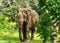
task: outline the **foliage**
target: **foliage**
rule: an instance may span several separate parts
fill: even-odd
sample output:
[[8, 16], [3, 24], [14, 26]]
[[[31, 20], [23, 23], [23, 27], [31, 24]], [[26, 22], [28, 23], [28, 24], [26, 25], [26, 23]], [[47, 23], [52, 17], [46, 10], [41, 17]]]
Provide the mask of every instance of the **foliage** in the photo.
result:
[[[37, 30], [39, 34], [40, 32], [40, 36], [42, 33], [42, 37], [45, 39], [42, 41], [46, 41], [50, 35], [51, 34], [50, 30], [50, 26], [54, 25], [53, 24], [52, 21], [55, 20], [54, 23], [57, 23], [58, 26], [60, 22], [60, 9], [59, 11], [60, 6], [58, 1], [60, 0], [38, 0], [39, 2], [38, 3], [39, 7], [38, 10], [37, 10], [40, 15], [40, 20], [41, 18], [39, 25], [38, 24], [38, 29]], [[40, 10], [39, 11], [39, 9], [40, 9]]]

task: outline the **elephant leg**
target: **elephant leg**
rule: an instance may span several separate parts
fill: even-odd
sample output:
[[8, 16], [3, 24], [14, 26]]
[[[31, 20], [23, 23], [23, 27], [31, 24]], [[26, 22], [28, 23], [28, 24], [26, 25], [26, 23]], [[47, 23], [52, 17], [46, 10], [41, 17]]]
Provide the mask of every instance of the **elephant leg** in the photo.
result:
[[23, 23], [20, 22], [19, 25], [19, 36], [21, 41], [23, 41], [22, 34], [22, 27]]
[[29, 23], [26, 28], [26, 34], [27, 40], [31, 39], [29, 37]]
[[31, 32], [31, 40], [35, 39], [34, 38], [35, 27], [37, 23], [38, 22], [33, 23], [35, 22], [32, 23]]
[[35, 39], [34, 38], [34, 33], [35, 29], [33, 27], [31, 30], [31, 40]]

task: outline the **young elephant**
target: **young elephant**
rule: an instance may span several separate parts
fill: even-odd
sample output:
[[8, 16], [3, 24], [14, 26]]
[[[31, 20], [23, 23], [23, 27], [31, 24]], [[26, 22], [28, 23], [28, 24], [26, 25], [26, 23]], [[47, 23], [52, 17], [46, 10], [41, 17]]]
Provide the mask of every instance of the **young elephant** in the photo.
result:
[[34, 33], [35, 27], [39, 19], [39, 17], [38, 13], [34, 10], [32, 10], [28, 8], [19, 8], [18, 18], [19, 22], [19, 36], [21, 41], [30, 39], [29, 32], [31, 29], [31, 41], [34, 37]]

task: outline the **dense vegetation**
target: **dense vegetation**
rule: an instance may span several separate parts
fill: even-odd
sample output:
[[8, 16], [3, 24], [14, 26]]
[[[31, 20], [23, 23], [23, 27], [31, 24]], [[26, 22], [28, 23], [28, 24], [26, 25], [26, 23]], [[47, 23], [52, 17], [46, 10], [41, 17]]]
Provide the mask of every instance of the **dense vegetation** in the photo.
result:
[[[60, 0], [0, 0], [0, 40], [4, 40], [5, 41], [5, 40], [8, 40], [8, 42], [7, 43], [9, 42], [14, 43], [15, 39], [16, 41], [19, 41], [19, 38], [18, 38], [18, 29], [17, 28], [18, 28], [18, 18], [17, 17], [15, 18], [15, 15], [17, 15], [18, 12], [18, 8], [20, 8], [20, 7], [27, 7], [36, 10], [37, 13], [39, 14], [40, 18], [36, 28], [36, 31], [35, 32], [36, 32], [36, 34], [39, 34], [38, 36], [40, 37], [41, 40], [41, 43], [45, 42], [45, 41], [48, 41], [47, 43], [51, 42], [50, 43], [56, 43], [59, 42], [59, 35], [60, 35], [60, 32], [59, 31], [60, 31]], [[31, 42], [31, 43], [34, 43], [34, 41]], [[40, 42], [39, 40], [38, 43]], [[15, 35], [15, 33], [17, 34]], [[14, 35], [13, 34], [14, 34]], [[13, 35], [13, 36], [12, 35]], [[13, 41], [12, 41], [13, 40]], [[2, 41], [3, 42], [3, 41]], [[37, 42], [36, 42], [37, 43]]]

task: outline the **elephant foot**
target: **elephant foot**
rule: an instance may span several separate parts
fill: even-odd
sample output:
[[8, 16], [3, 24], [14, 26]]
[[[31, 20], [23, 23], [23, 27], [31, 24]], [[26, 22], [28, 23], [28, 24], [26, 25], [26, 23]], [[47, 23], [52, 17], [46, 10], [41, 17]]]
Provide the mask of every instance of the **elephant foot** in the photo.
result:
[[30, 40], [27, 38], [23, 40], [25, 41], [23, 42], [28, 41]]
[[33, 38], [29, 39], [31, 40], [35, 39]]
[[21, 42], [25, 42], [24, 41], [21, 37], [20, 40]]

